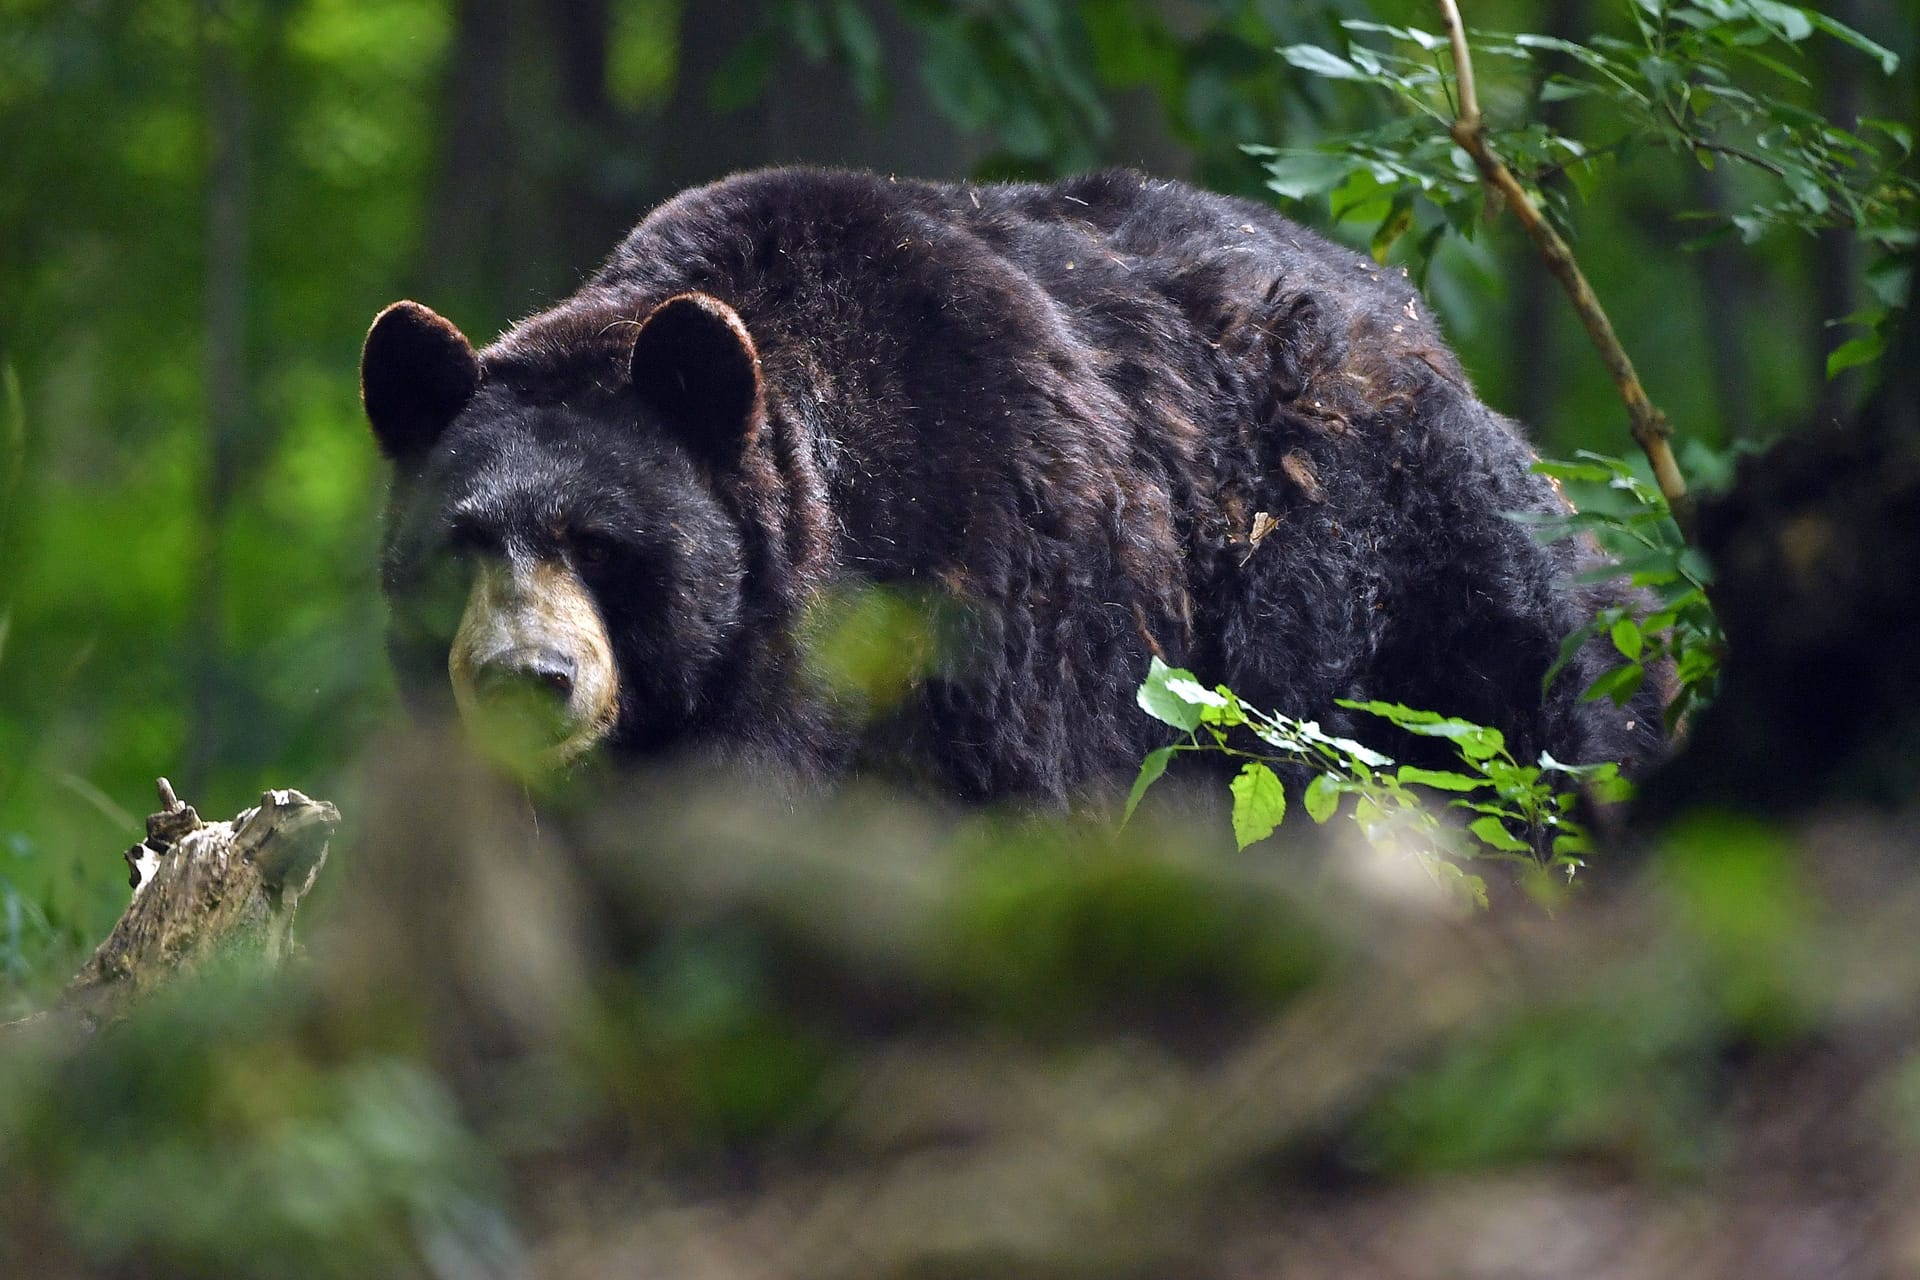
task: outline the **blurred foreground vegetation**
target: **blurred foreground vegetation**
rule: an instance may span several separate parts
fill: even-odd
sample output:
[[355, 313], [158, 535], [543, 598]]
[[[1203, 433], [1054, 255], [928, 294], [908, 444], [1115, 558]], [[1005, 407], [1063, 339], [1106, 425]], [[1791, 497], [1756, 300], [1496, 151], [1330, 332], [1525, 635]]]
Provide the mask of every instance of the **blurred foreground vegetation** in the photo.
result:
[[1886, 820], [1822, 819], [1769, 827], [1723, 815], [1695, 819], [1667, 834], [1634, 887], [1555, 919], [1518, 911], [1464, 921], [1414, 864], [1353, 845], [1266, 842], [1229, 859], [1180, 806], [1149, 807], [1130, 829], [943, 813], [860, 792], [796, 811], [679, 779], [629, 793], [630, 806], [529, 817], [524, 793], [453, 764], [444, 744], [385, 740], [343, 806], [361, 822], [305, 965], [278, 981], [218, 966], [87, 1044], [14, 1036], [0, 1065], [0, 1271], [40, 1275], [456, 1276], [1401, 1275], [1839, 1276], [1900, 1274], [1913, 1258], [1912, 1178], [1920, 1171], [1919, 884], [1910, 833]]

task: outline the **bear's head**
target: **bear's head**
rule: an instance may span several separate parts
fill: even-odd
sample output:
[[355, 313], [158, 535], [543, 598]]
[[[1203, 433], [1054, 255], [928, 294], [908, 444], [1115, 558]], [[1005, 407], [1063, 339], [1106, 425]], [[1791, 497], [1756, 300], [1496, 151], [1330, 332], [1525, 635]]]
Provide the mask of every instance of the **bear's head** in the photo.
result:
[[747, 553], [743, 531], [723, 496], [725, 476], [739, 465], [765, 413], [758, 355], [740, 316], [716, 298], [690, 292], [667, 299], [638, 322], [619, 322], [595, 331], [633, 334], [631, 349], [609, 358], [607, 343], [507, 342], [479, 353], [453, 324], [416, 302], [396, 302], [374, 320], [362, 354], [362, 397], [375, 439], [395, 468], [382, 575], [392, 614], [390, 648], [403, 689], [415, 701], [449, 690], [463, 718], [508, 731], [543, 764], [560, 763], [602, 745], [642, 750], [686, 735], [733, 658], [741, 636]]

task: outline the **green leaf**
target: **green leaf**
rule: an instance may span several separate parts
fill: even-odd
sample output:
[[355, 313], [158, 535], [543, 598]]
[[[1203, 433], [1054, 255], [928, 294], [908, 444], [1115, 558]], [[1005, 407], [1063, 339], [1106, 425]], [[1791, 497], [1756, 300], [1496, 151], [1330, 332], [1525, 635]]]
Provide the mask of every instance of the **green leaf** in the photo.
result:
[[1885, 340], [1881, 334], [1875, 332], [1850, 339], [1831, 351], [1826, 362], [1826, 376], [1830, 379], [1847, 369], [1871, 363], [1881, 357], [1884, 352]]
[[1659, 96], [1664, 96], [1677, 88], [1683, 87], [1685, 78], [1680, 68], [1668, 59], [1657, 56], [1650, 56], [1640, 60], [1639, 69], [1643, 77]]
[[1610, 635], [1615, 647], [1620, 653], [1631, 661], [1638, 662], [1642, 655], [1644, 638], [1639, 625], [1631, 617], [1623, 617], [1612, 626]]
[[1830, 199], [1814, 174], [1798, 166], [1788, 166], [1781, 179], [1806, 209], [1816, 216], [1826, 214], [1831, 206]]
[[1397, 780], [1403, 784], [1417, 784], [1441, 790], [1463, 792], [1476, 790], [1485, 784], [1483, 780], [1455, 772], [1431, 770], [1409, 765], [1402, 765], [1397, 772]]
[[1639, 690], [1644, 681], [1645, 669], [1640, 663], [1634, 662], [1607, 672], [1595, 680], [1581, 695], [1584, 701], [1596, 701], [1602, 698], [1610, 698], [1617, 706], [1625, 706]]
[[1806, 10], [1802, 13], [1813, 25], [1878, 61], [1883, 74], [1891, 76], [1897, 72], [1900, 60], [1897, 54], [1837, 20], [1813, 10]]
[[1466, 903], [1485, 910], [1489, 905], [1488, 892], [1483, 878], [1466, 872], [1454, 864], [1441, 859], [1434, 859], [1431, 864], [1436, 877], [1447, 887]]
[[1395, 198], [1388, 214], [1381, 222], [1371, 237], [1369, 246], [1370, 254], [1377, 264], [1386, 265], [1392, 246], [1415, 224], [1411, 196], [1403, 195]]
[[1341, 789], [1341, 780], [1335, 775], [1323, 772], [1310, 781], [1305, 790], [1303, 798], [1304, 806], [1310, 818], [1317, 824], [1324, 824], [1333, 816], [1338, 806]]
[[1562, 641], [1560, 650], [1553, 658], [1553, 666], [1549, 666], [1547, 675], [1540, 677], [1540, 697], [1545, 697], [1554, 682], [1567, 667], [1581, 647], [1596, 636], [1597, 625], [1591, 622]]
[[1260, 761], [1249, 761], [1229, 785], [1234, 801], [1232, 820], [1238, 847], [1243, 850], [1253, 843], [1272, 834], [1283, 819], [1286, 807], [1285, 789], [1272, 769]]
[[788, 9], [788, 33], [809, 62], [817, 63], [825, 61], [831, 53], [831, 43], [826, 24], [826, 16], [817, 5], [799, 4]]
[[1303, 200], [1334, 188], [1345, 178], [1353, 165], [1349, 157], [1318, 151], [1289, 151], [1275, 153], [1267, 160], [1268, 188], [1285, 199]]
[[1346, 60], [1316, 45], [1299, 44], [1279, 48], [1277, 51], [1285, 61], [1296, 67], [1327, 78], [1364, 81], [1370, 78]]
[[1534, 473], [1569, 482], [1607, 484], [1619, 473], [1601, 463], [1577, 463], [1548, 460], [1541, 460], [1532, 464], [1530, 470]]
[[1380, 768], [1393, 764], [1391, 759], [1355, 740], [1328, 734], [1314, 721], [1295, 722], [1295, 731], [1305, 740], [1334, 749], [1349, 760], [1370, 768]]
[[886, 85], [883, 64], [883, 53], [878, 34], [870, 19], [853, 0], [838, 0], [834, 7], [833, 16], [840, 48], [845, 53], [854, 84], [863, 106], [871, 110], [881, 105], [885, 95]]
[[1183, 681], [1182, 687], [1201, 688], [1190, 672], [1168, 667], [1156, 656], [1151, 659], [1149, 672], [1137, 695], [1137, 703], [1146, 712], [1162, 722], [1187, 732], [1197, 729], [1203, 720], [1202, 707], [1169, 689], [1169, 680]]
[[1870, 127], [1886, 135], [1900, 151], [1903, 156], [1912, 153], [1914, 142], [1914, 134], [1911, 128], [1897, 121], [1878, 117], [1862, 117], [1859, 123], [1864, 127]]
[[1748, 6], [1757, 18], [1771, 28], [1781, 38], [1791, 43], [1803, 41], [1812, 34], [1815, 24], [1809, 11], [1773, 0], [1745, 0]]
[[1583, 82], [1556, 75], [1548, 79], [1543, 85], [1539, 94], [1539, 99], [1543, 104], [1589, 96], [1598, 91], [1594, 87]]
[[1695, 584], [1703, 586], [1710, 585], [1714, 580], [1714, 571], [1711, 563], [1702, 552], [1693, 547], [1686, 547], [1679, 555], [1678, 566], [1682, 574]]
[[1574, 857], [1581, 854], [1591, 854], [1594, 850], [1591, 837], [1585, 830], [1576, 828], [1556, 835], [1552, 843], [1552, 851], [1556, 857]]
[[1224, 686], [1210, 689], [1202, 685], [1188, 673], [1177, 671], [1170, 671], [1164, 683], [1165, 691], [1171, 696], [1199, 709], [1202, 723], [1229, 725], [1244, 723], [1245, 719], [1236, 699]]
[[709, 82], [706, 98], [709, 108], [721, 115], [734, 113], [759, 100], [767, 89], [780, 53], [780, 44], [771, 29], [762, 28], [739, 43], [725, 58]]
[[1401, 705], [1375, 701], [1363, 702], [1339, 699], [1337, 705], [1379, 716], [1412, 734], [1450, 740], [1465, 757], [1476, 761], [1490, 758], [1505, 750], [1504, 736], [1496, 729], [1460, 719], [1444, 717], [1434, 712], [1412, 710]]
[[1483, 843], [1499, 851], [1526, 853], [1531, 851], [1530, 846], [1512, 834], [1498, 817], [1484, 816], [1469, 824], [1468, 830]]
[[1378, 701], [1364, 701], [1338, 700], [1338, 705], [1386, 719], [1391, 723], [1404, 728], [1416, 725], [1432, 725], [1440, 723], [1444, 718], [1437, 712], [1412, 709], [1401, 704]]
[[1616, 774], [1597, 776], [1584, 783], [1588, 792], [1597, 803], [1612, 803], [1625, 801], [1631, 798], [1635, 789], [1631, 780]]
[[7, 503], [23, 472], [27, 441], [26, 415], [20, 380], [11, 362], [0, 362], [0, 507]]
[[1177, 748], [1173, 746], [1158, 748], [1146, 756], [1130, 791], [1124, 807], [1121, 826], [1125, 826], [1130, 820], [1147, 791], [1164, 773]]
[[1417, 28], [1392, 26], [1363, 20], [1349, 19], [1341, 22], [1341, 27], [1348, 31], [1384, 34], [1394, 39], [1410, 42], [1429, 52], [1446, 47], [1448, 43], [1447, 37]]

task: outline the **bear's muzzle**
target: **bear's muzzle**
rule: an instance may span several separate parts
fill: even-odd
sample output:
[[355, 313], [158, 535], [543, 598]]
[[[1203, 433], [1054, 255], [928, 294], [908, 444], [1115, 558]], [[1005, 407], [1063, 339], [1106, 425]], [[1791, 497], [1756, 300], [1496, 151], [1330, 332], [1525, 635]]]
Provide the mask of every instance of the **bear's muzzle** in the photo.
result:
[[608, 634], [589, 590], [569, 568], [549, 561], [487, 560], [478, 569], [448, 658], [449, 674], [460, 714], [490, 751], [527, 767], [552, 768], [582, 754], [608, 735], [617, 717], [618, 677]]

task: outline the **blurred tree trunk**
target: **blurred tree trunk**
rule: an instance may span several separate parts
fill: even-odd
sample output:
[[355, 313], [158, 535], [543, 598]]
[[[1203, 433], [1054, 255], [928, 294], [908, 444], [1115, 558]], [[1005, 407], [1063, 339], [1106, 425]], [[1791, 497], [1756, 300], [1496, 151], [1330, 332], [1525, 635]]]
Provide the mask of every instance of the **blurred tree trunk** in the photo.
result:
[[190, 700], [187, 765], [182, 775], [190, 792], [203, 793], [211, 765], [224, 753], [224, 564], [222, 537], [239, 479], [241, 443], [249, 421], [250, 398], [246, 332], [253, 177], [250, 156], [252, 121], [240, 31], [214, 0], [200, 0], [197, 31], [206, 120], [204, 362], [207, 445], [186, 638]]
[[869, 5], [893, 99], [884, 113], [867, 112], [841, 66], [812, 63], [790, 46], [775, 47], [762, 92], [745, 106], [727, 113], [714, 106], [715, 80], [742, 70], [735, 55], [767, 22], [767, 6], [748, 0], [691, 0], [682, 7], [674, 89], [654, 112], [624, 110], [609, 94], [606, 71], [613, 28], [612, 0], [460, 0], [443, 80], [440, 153], [430, 195], [418, 290], [481, 335], [567, 290], [598, 263], [648, 207], [682, 189], [743, 168], [787, 162], [895, 167], [920, 174], [959, 175], [972, 154], [932, 108], [919, 84], [917, 34], [888, 4]]
[[526, 41], [516, 38], [516, 4], [508, 0], [461, 0], [455, 11], [455, 25], [445, 73], [440, 128], [440, 157], [427, 208], [421, 291], [468, 324], [521, 309], [531, 276], [541, 275], [547, 230], [526, 204], [539, 185], [527, 167], [515, 114], [526, 105], [515, 100], [516, 64], [532, 55]]
[[1679, 756], [1650, 780], [1635, 803], [1639, 822], [1652, 826], [1696, 807], [1772, 814], [1824, 810], [1855, 800], [1891, 807], [1911, 806], [1920, 774], [1920, 672], [1901, 639], [1920, 629], [1920, 311], [1911, 285], [1908, 306], [1877, 372], [1884, 380], [1860, 410], [1838, 424], [1818, 419], [1740, 463], [1732, 490], [1700, 509], [1700, 544], [1717, 567], [1714, 602], [1728, 639], [1720, 696], [1698, 721]]
[[934, 108], [920, 85], [920, 36], [890, 2], [862, 6], [878, 36], [889, 97], [882, 112], [869, 111], [860, 101], [844, 68], [811, 62], [787, 44], [777, 49], [762, 92], [749, 104], [725, 114], [714, 109], [713, 88], [741, 46], [766, 22], [766, 5], [746, 0], [704, 0], [686, 5], [680, 33], [680, 58], [673, 95], [651, 132], [657, 140], [656, 163], [648, 192], [654, 200], [747, 167], [793, 163], [875, 168], [911, 176], [956, 178], [964, 176], [978, 152]]
[[[1515, 348], [1508, 362], [1516, 377], [1513, 412], [1536, 430], [1554, 418], [1564, 386], [1565, 376], [1553, 354], [1570, 318], [1559, 287], [1529, 245], [1521, 244], [1514, 249], [1524, 258], [1510, 274], [1513, 284], [1513, 333]], [[1564, 40], [1580, 40], [1587, 34], [1588, 17], [1586, 0], [1550, 0], [1542, 20], [1545, 34]], [[1568, 128], [1569, 101], [1546, 102], [1539, 111], [1544, 124], [1558, 132]], [[1556, 64], [1567, 60], [1559, 54], [1545, 61], [1549, 69], [1563, 69]]]
[[[1745, 346], [1745, 327], [1759, 310], [1749, 283], [1751, 266], [1748, 256], [1735, 241], [1722, 240], [1693, 254], [1710, 375], [1726, 441], [1755, 438], [1750, 376]], [[1695, 167], [1693, 181], [1694, 199], [1698, 206], [1723, 218], [1735, 210], [1724, 169]]]
[[[1836, 423], [1859, 401], [1863, 378], [1858, 371], [1850, 371], [1830, 380], [1826, 374], [1826, 356], [1851, 334], [1830, 324], [1857, 309], [1855, 284], [1861, 265], [1857, 238], [1851, 231], [1836, 229], [1819, 234], [1813, 252], [1814, 331], [1807, 335], [1806, 345], [1815, 363], [1810, 373], [1818, 390], [1813, 416], [1816, 423]], [[1819, 111], [1832, 123], [1847, 129], [1855, 128], [1864, 105], [1858, 54], [1836, 41], [1821, 41], [1812, 47], [1817, 60], [1816, 81], [1820, 86]], [[1833, 18], [1858, 29], [1871, 24], [1859, 0], [1835, 0], [1820, 7]]]
[[607, 252], [619, 230], [631, 220], [631, 195], [606, 178], [620, 170], [607, 156], [620, 146], [621, 122], [607, 93], [605, 72], [611, 29], [610, 0], [460, 0], [443, 82], [439, 157], [429, 199], [420, 290], [478, 332], [487, 332], [571, 286]]

